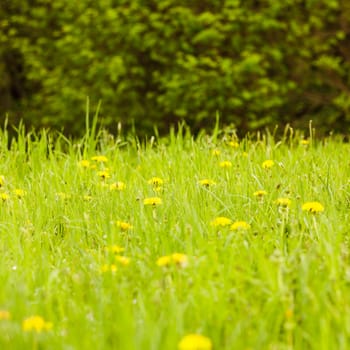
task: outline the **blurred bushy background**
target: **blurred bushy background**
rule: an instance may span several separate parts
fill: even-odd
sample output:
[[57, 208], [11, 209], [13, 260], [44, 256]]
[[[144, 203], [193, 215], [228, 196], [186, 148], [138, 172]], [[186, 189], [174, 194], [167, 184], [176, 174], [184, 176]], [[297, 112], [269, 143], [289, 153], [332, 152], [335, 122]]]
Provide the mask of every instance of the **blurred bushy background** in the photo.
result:
[[0, 118], [9, 117], [10, 122], [15, 123], [22, 119], [28, 124], [37, 127], [64, 128], [65, 132], [77, 136], [84, 131], [86, 96], [90, 98], [92, 107], [102, 101], [100, 117], [106, 127], [115, 128], [120, 121], [127, 130], [135, 126], [140, 133], [150, 132], [155, 124], [161, 133], [166, 133], [170, 126], [184, 120], [195, 131], [212, 126], [218, 113], [223, 124], [232, 124], [242, 131], [254, 130], [267, 126], [289, 122], [296, 127], [305, 125], [311, 118], [322, 130], [348, 131], [350, 124], [350, 6], [349, 0], [192, 0], [78, 0], [0, 0]]

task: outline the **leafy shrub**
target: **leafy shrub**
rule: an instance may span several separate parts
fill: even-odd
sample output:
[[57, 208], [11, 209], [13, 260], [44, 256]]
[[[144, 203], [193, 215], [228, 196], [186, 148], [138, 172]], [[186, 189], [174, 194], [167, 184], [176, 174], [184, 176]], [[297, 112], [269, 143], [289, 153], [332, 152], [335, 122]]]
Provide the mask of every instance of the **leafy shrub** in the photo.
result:
[[160, 131], [166, 131], [169, 125], [184, 120], [196, 130], [212, 125], [218, 111], [224, 124], [234, 123], [241, 130], [255, 129], [268, 125], [293, 121], [297, 127], [311, 118], [326, 128], [343, 129], [350, 124], [350, 28], [349, 23], [350, 7], [345, 0], [291, 0], [281, 1], [267, 0], [263, 2], [248, 0], [205, 1], [145, 0], [109, 0], [72, 2], [68, 0], [3, 0], [0, 6], [0, 73], [3, 78], [0, 83], [1, 114], [7, 113], [37, 126], [65, 127], [67, 132], [78, 134], [82, 131], [86, 96], [95, 104], [102, 100], [101, 118], [106, 126], [113, 126], [120, 121], [129, 129], [134, 122], [139, 131], [149, 131], [155, 123]]

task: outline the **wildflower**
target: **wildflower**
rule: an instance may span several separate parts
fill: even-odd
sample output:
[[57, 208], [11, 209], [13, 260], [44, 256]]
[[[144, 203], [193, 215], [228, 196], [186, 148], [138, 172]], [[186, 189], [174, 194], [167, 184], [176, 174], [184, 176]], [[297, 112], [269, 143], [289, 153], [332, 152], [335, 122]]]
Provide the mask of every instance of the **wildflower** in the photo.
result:
[[23, 189], [14, 189], [13, 193], [14, 191], [14, 193], [17, 197], [18, 198], [20, 199], [24, 197], [26, 193]]
[[302, 145], [306, 146], [310, 144], [310, 140], [306, 139], [304, 139], [300, 141], [301, 145]]
[[216, 185], [216, 182], [212, 181], [214, 180], [208, 179], [205, 179], [198, 181], [199, 184], [203, 186], [208, 187]]
[[11, 315], [9, 311], [5, 310], [0, 310], [0, 320], [9, 320], [11, 317]]
[[5, 177], [2, 175], [0, 175], [0, 187], [3, 187], [5, 183]]
[[274, 161], [272, 160], [266, 160], [262, 163], [262, 167], [265, 169], [269, 169], [273, 167], [274, 165]]
[[8, 200], [10, 197], [7, 193], [2, 193], [1, 192], [0, 197], [4, 202]]
[[212, 151], [212, 155], [215, 156], [219, 156], [221, 153], [221, 151], [217, 149], [215, 149]]
[[120, 221], [116, 221], [116, 225], [123, 231], [126, 231], [134, 227], [130, 224], [131, 223]]
[[250, 224], [246, 223], [248, 222], [242, 221], [237, 221], [233, 223], [230, 228], [233, 230], [249, 230], [251, 228]]
[[316, 202], [307, 202], [302, 205], [302, 209], [303, 211], [307, 211], [311, 213], [315, 213], [322, 212], [324, 211], [324, 207], [321, 203], [314, 201]]
[[231, 140], [233, 141], [229, 141], [228, 144], [230, 146], [233, 148], [235, 148], [235, 149], [239, 147], [239, 143], [237, 141]]
[[279, 198], [274, 202], [279, 206], [285, 208], [289, 208], [291, 204], [291, 200], [288, 198]]
[[148, 183], [154, 186], [158, 187], [164, 184], [164, 180], [158, 177], [153, 177], [147, 181], [149, 182]]
[[85, 168], [89, 168], [90, 166], [90, 161], [88, 160], [80, 160], [82, 161], [78, 161], [80, 162], [78, 163], [80, 167]]
[[100, 271], [102, 273], [110, 272], [115, 273], [117, 270], [117, 266], [114, 264], [105, 264], [101, 266]]
[[118, 255], [116, 255], [115, 258], [115, 260], [119, 263], [124, 266], [126, 266], [130, 264], [130, 258], [124, 256]]
[[104, 163], [108, 162], [108, 158], [106, 156], [100, 155], [99, 156], [95, 156], [91, 157], [91, 160], [95, 161], [99, 163]]
[[169, 266], [174, 264], [175, 265], [182, 267], [186, 267], [188, 263], [188, 259], [187, 255], [180, 253], [174, 253], [171, 255], [163, 256], [157, 259], [157, 260], [156, 264], [161, 267]]
[[231, 168], [232, 166], [232, 162], [230, 161], [223, 161], [219, 163], [219, 166], [222, 168]]
[[22, 327], [23, 331], [35, 331], [39, 333], [43, 331], [47, 331], [52, 329], [53, 325], [51, 322], [47, 322], [40, 316], [32, 316], [30, 317], [25, 319], [22, 323]]
[[117, 245], [113, 245], [105, 247], [105, 250], [109, 252], [117, 254], [123, 252], [125, 249], [124, 248]]
[[253, 193], [253, 195], [257, 197], [261, 198], [267, 194], [267, 192], [263, 190], [259, 190]]
[[149, 198], [145, 198], [143, 202], [144, 205], [150, 205], [154, 206], [162, 204], [162, 199], [158, 197], [151, 197]]
[[108, 179], [106, 178], [110, 178], [110, 174], [108, 169], [107, 169], [100, 171], [97, 173], [99, 177], [103, 180]]
[[210, 222], [211, 226], [217, 227], [221, 226], [222, 227], [228, 226], [232, 224], [232, 220], [226, 217], [217, 217], [212, 221]]
[[178, 350], [211, 350], [212, 348], [212, 343], [210, 339], [209, 338], [199, 334], [189, 334], [185, 336], [184, 336], [178, 344]]
[[114, 183], [112, 183], [109, 187], [111, 191], [115, 191], [114, 190], [120, 191], [124, 190], [126, 186], [124, 182], [118, 181]]

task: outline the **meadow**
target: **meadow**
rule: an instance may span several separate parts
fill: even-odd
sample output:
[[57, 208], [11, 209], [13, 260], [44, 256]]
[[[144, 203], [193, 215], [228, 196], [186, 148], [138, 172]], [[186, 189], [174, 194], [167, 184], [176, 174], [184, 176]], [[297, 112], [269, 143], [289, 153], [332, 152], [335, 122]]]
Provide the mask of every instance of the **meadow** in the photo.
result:
[[211, 134], [194, 137], [184, 129], [165, 138], [156, 137], [144, 142], [107, 133], [88, 131], [82, 140], [71, 141], [59, 134], [44, 132], [37, 134], [20, 131], [12, 138], [4, 128], [0, 133], [0, 349], [99, 349], [142, 350], [325, 349], [350, 349], [350, 249], [349, 245], [350, 171], [350, 146], [339, 137], [315, 138], [312, 131], [296, 132], [287, 127], [281, 138], [268, 133], [252, 135], [239, 139], [234, 132], [216, 130]]

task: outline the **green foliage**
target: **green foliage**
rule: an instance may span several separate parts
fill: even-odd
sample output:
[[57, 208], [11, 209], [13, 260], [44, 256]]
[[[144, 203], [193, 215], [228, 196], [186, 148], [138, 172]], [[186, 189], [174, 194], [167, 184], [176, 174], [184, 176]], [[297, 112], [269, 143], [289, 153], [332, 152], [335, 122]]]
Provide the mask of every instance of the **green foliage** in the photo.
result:
[[212, 127], [217, 111], [225, 124], [233, 123], [240, 129], [244, 130], [293, 121], [296, 127], [311, 119], [327, 128], [341, 129], [350, 124], [350, 50], [350, 29], [348, 22], [350, 7], [346, 1], [334, 0], [305, 1], [291, 0], [280, 2], [269, 0], [264, 2], [232, 0], [220, 1], [203, 1], [147, 0], [123, 1], [103, 0], [99, 1], [37, 0], [33, 1], [5, 0], [0, 5], [0, 73], [3, 78], [0, 83], [0, 95], [1, 113], [10, 112], [10, 118], [22, 118], [37, 126], [66, 126], [66, 131], [75, 134], [83, 133], [85, 100], [88, 95], [94, 105], [102, 100], [101, 117], [106, 126], [116, 125], [118, 121], [130, 129], [134, 122], [138, 130], [149, 131], [154, 123], [162, 131], [168, 130], [169, 125], [184, 120], [196, 130], [208, 126]]

